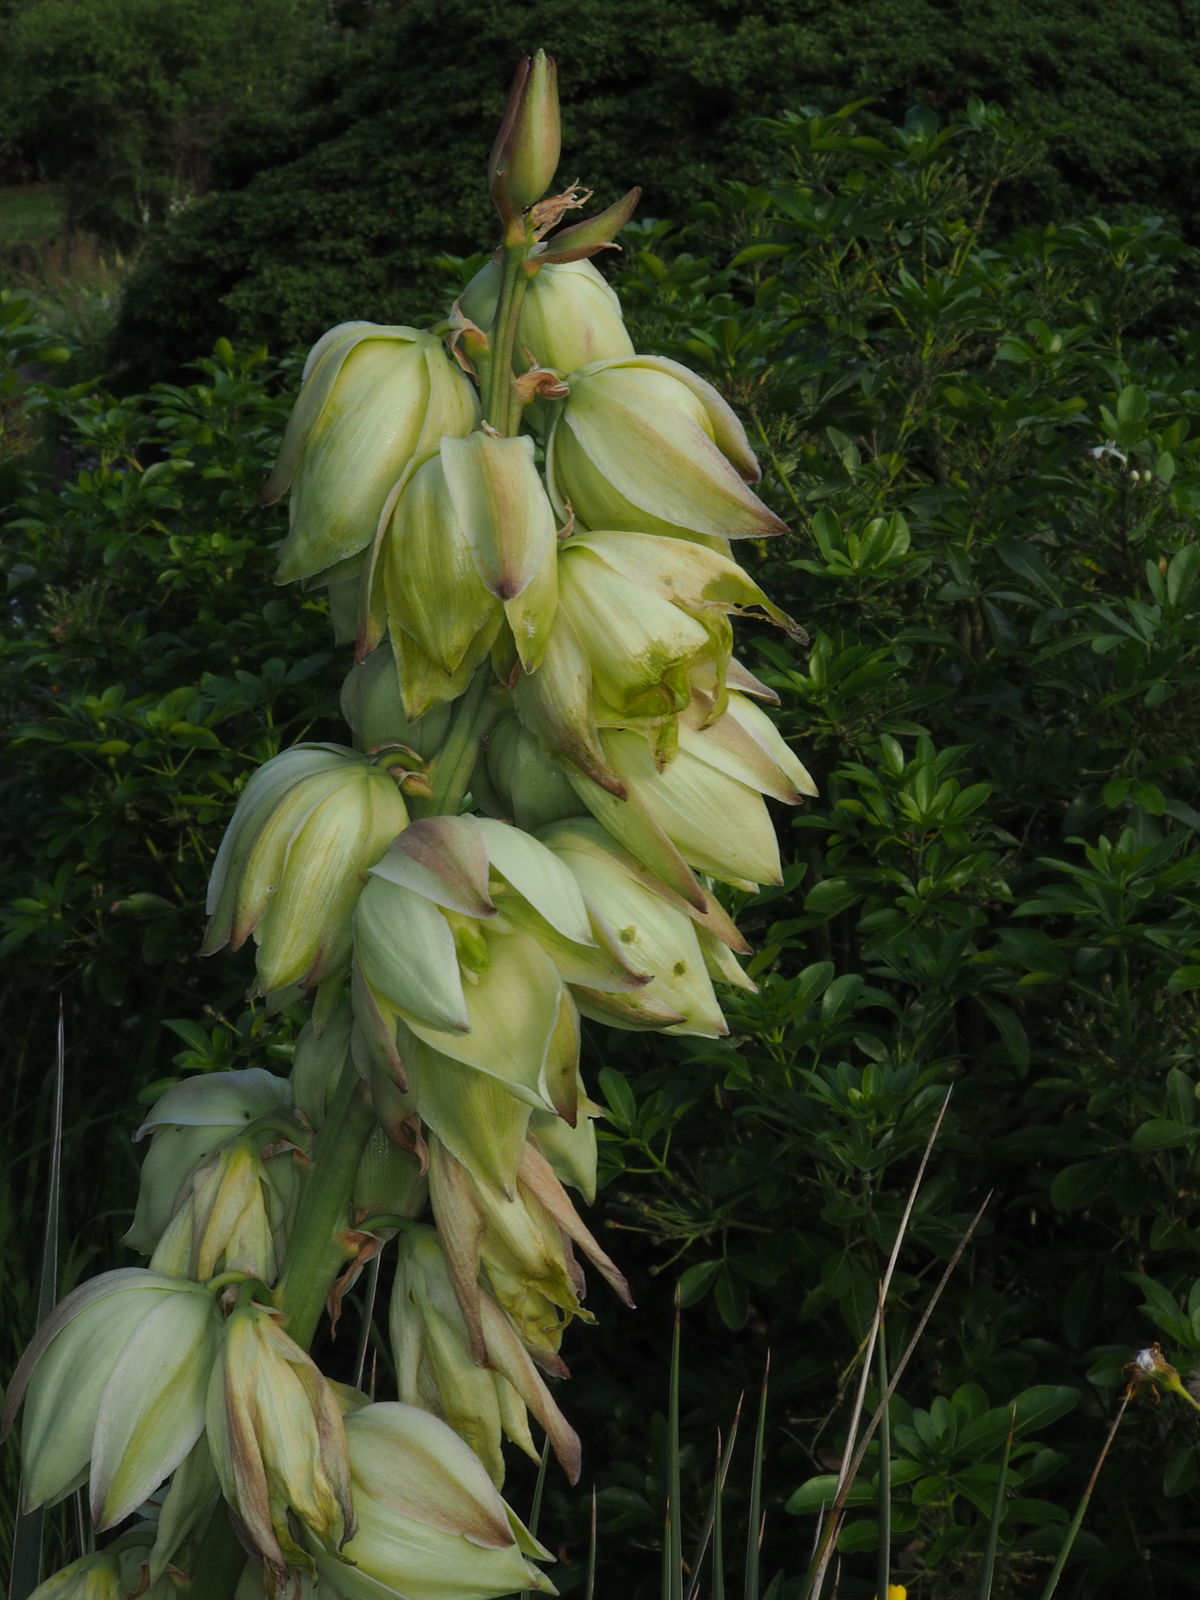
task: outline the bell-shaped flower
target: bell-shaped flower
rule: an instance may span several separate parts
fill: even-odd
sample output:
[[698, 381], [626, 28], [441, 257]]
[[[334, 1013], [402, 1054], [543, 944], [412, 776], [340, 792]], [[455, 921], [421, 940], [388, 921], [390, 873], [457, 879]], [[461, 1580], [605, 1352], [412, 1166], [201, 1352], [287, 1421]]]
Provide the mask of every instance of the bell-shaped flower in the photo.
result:
[[[528, 1107], [552, 1111], [574, 1122], [579, 1026], [566, 984], [578, 982], [601, 990], [637, 988], [645, 977], [596, 940], [582, 895], [569, 870], [535, 838], [496, 820], [464, 816], [427, 818], [411, 825], [373, 867], [355, 913], [356, 1012], [367, 1034], [400, 1030], [399, 1061], [424, 1119], [463, 1155], [467, 1124], [483, 1117], [488, 1134], [490, 1119], [479, 1104], [468, 1118], [459, 1103], [473, 1073], [488, 1078], [494, 1113], [502, 1114], [494, 1090]], [[512, 1131], [517, 1155], [525, 1128], [522, 1121]]]
[[395, 1402], [379, 1402], [352, 1411], [345, 1420], [357, 1530], [339, 1556], [323, 1545], [314, 1546], [320, 1596], [328, 1583], [332, 1594], [351, 1600], [489, 1600], [524, 1590], [556, 1591], [532, 1561], [551, 1559], [505, 1504], [473, 1450], [440, 1419], [419, 1408]]
[[210, 1449], [221, 1487], [247, 1547], [260, 1557], [269, 1572], [282, 1581], [290, 1566], [312, 1567], [308, 1553], [295, 1542], [288, 1519], [293, 1514], [320, 1543], [338, 1549], [353, 1529], [346, 1441], [341, 1411], [328, 1383], [307, 1354], [282, 1330], [275, 1312], [253, 1303], [237, 1308], [227, 1319], [220, 1355], [208, 1387], [206, 1419]]
[[[519, 372], [535, 365], [568, 374], [596, 361], [633, 357], [634, 347], [624, 324], [618, 297], [591, 261], [581, 260], [564, 265], [544, 265], [529, 282], [522, 301], [513, 363]], [[459, 302], [461, 311], [484, 332], [490, 332], [499, 296], [502, 268], [498, 259], [488, 262], [470, 281]]]
[[350, 951], [350, 915], [362, 887], [362, 874], [408, 822], [407, 810], [393, 774], [356, 752], [337, 745], [298, 745], [267, 761], [248, 781], [217, 854], [208, 892], [209, 924], [202, 953], [211, 953], [227, 945], [236, 951], [252, 932], [257, 943], [258, 990], [267, 994], [297, 983], [312, 985], [342, 969]]
[[501, 437], [480, 430], [463, 438], [442, 438], [439, 447], [399, 483], [383, 511], [368, 584], [366, 611], [360, 631], [360, 655], [374, 648], [388, 628], [396, 658], [405, 713], [413, 721], [430, 707], [458, 697], [506, 623], [521, 665], [530, 671], [541, 661], [557, 609], [556, 523], [534, 462], [533, 440], [527, 437]]
[[204, 1428], [205, 1392], [220, 1340], [221, 1320], [213, 1296], [202, 1286], [136, 1267], [105, 1273], [70, 1293], [39, 1329], [17, 1369], [9, 1389], [2, 1428], [6, 1434], [23, 1402], [24, 1508], [56, 1502], [89, 1479], [92, 1519], [100, 1531], [124, 1520], [179, 1466]]
[[713, 387], [678, 363], [663, 357], [637, 356], [594, 362], [571, 374], [570, 396], [560, 405], [546, 446], [547, 480], [552, 499], [561, 517], [569, 505], [579, 522], [590, 529], [622, 529], [718, 543], [737, 537], [756, 538], [785, 531], [784, 525], [746, 485], [759, 479], [759, 469], [739, 420]]
[[512, 1198], [476, 1181], [437, 1139], [429, 1140], [430, 1204], [467, 1327], [477, 1330], [482, 1323], [481, 1296], [487, 1289], [511, 1320], [525, 1346], [545, 1370], [561, 1375], [565, 1370], [557, 1353], [563, 1329], [576, 1316], [591, 1320], [581, 1306], [585, 1284], [571, 1247], [577, 1245], [626, 1304], [632, 1304], [625, 1279], [582, 1221], [546, 1158], [527, 1141]]
[[443, 1419], [471, 1446], [498, 1487], [503, 1481], [502, 1433], [537, 1461], [540, 1453], [531, 1438], [526, 1409], [540, 1422], [571, 1482], [577, 1481], [580, 1467], [580, 1443], [553, 1399], [510, 1321], [487, 1292], [479, 1294], [479, 1324], [468, 1327], [435, 1229], [425, 1226], [408, 1229], [400, 1238], [389, 1325], [400, 1400], [429, 1410]]
[[175, 1084], [162, 1095], [135, 1134], [136, 1142], [151, 1134], [151, 1142], [141, 1168], [139, 1193], [132, 1226], [124, 1236], [124, 1243], [147, 1256], [155, 1249], [175, 1210], [181, 1194], [192, 1174], [256, 1119], [290, 1107], [290, 1081], [258, 1068], [194, 1075]]
[[301, 392], [291, 416], [277, 462], [262, 496], [269, 505], [291, 489], [290, 530], [280, 553], [278, 582], [310, 577], [354, 556], [372, 542], [387, 497], [411, 461], [435, 448], [440, 436], [462, 436], [478, 425], [479, 409], [474, 387], [432, 334], [405, 327], [352, 322], [330, 329], [312, 349], [305, 366]]
[[713, 706], [698, 694], [678, 722], [678, 749], [668, 762], [660, 765], [654, 748], [640, 732], [621, 728], [601, 729], [598, 741], [607, 766], [620, 776], [627, 798], [619, 799], [584, 773], [568, 769], [568, 776], [585, 805], [610, 833], [670, 887], [701, 909], [706, 899], [690, 868], [746, 890], [781, 881], [778, 842], [762, 796], [767, 795], [792, 805], [817, 792], [811, 778], [764, 713], [742, 694], [730, 693], [725, 713], [711, 721]]
[[712, 719], [725, 711], [733, 639], [728, 614], [764, 613], [798, 639], [804, 634], [733, 561], [700, 545], [629, 531], [603, 531], [573, 536], [562, 545], [559, 563], [560, 608], [554, 639], [539, 672], [520, 679], [513, 696], [520, 716], [539, 738], [614, 794], [623, 795], [617, 775], [606, 768], [596, 735], [597, 726], [642, 726], [653, 731], [660, 763], [673, 752], [677, 739], [676, 718], [703, 693]]
[[629, 994], [604, 994], [577, 986], [572, 991], [583, 1014], [613, 1026], [716, 1037], [728, 1031], [711, 983], [709, 964], [726, 939], [741, 951], [747, 947], [712, 897], [703, 913], [655, 879], [636, 858], [616, 844], [593, 819], [575, 818], [543, 830], [539, 837], [569, 868], [579, 884], [596, 929], [636, 967], [653, 975], [646, 987]]

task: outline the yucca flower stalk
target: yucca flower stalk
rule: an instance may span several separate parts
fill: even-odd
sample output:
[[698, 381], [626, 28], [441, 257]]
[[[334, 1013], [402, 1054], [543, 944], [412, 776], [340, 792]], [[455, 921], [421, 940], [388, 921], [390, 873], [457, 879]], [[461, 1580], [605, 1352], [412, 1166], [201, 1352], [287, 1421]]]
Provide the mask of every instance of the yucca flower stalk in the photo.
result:
[[[631, 1306], [626, 1280], [565, 1186], [590, 1203], [596, 1191], [596, 1115], [580, 1075], [580, 1022], [714, 1037], [726, 1032], [721, 989], [752, 986], [738, 960], [749, 949], [711, 885], [778, 883], [780, 858], [766, 799], [797, 805], [815, 785], [759, 704], [774, 698], [734, 656], [734, 622], [747, 614], [799, 633], [730, 553], [730, 542], [783, 531], [753, 488], [760, 471], [737, 416], [709, 384], [676, 363], [636, 353], [613, 293], [593, 264], [634, 209], [636, 189], [591, 219], [569, 220], [590, 196], [575, 186], [550, 194], [560, 155], [555, 65], [540, 53], [520, 67], [486, 175], [503, 229], [497, 253], [436, 330], [344, 323], [316, 343], [265, 499], [292, 495], [278, 578], [328, 586], [337, 632], [357, 645], [341, 699], [352, 743], [297, 744], [250, 776], [213, 864], [204, 952], [255, 945], [249, 988], [271, 1003], [312, 1002], [289, 1082], [258, 1070], [187, 1081], [165, 1093], [140, 1133], [153, 1135], [129, 1243], [151, 1259], [75, 1289], [40, 1330], [9, 1391], [8, 1423], [24, 1401], [27, 1499], [52, 1502], [87, 1481], [98, 1528], [140, 1513], [135, 1553], [85, 1558], [38, 1592], [66, 1596], [188, 1591], [189, 1599], [469, 1600], [554, 1586], [537, 1565], [550, 1557], [503, 1502], [504, 1439], [537, 1456], [537, 1426], [574, 1483], [582, 1449], [551, 1385], [567, 1375], [560, 1347], [572, 1321], [594, 1321], [583, 1264]], [[376, 1399], [322, 1371], [309, 1351], [326, 1311], [333, 1322], [365, 1264], [383, 1260], [391, 1283], [389, 1327], [398, 1397]]]

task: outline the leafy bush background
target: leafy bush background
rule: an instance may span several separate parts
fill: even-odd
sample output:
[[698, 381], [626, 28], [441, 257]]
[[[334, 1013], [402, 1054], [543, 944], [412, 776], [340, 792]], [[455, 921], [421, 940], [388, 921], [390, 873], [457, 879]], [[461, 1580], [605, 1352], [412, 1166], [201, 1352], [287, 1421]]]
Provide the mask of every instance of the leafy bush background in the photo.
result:
[[152, 239], [125, 305], [114, 353], [138, 384], [161, 376], [221, 335], [280, 348], [309, 343], [331, 322], [354, 316], [401, 322], [440, 315], [444, 286], [430, 259], [444, 250], [468, 253], [492, 236], [486, 193], [476, 181], [481, 130], [498, 120], [514, 54], [543, 46], [563, 62], [565, 182], [581, 174], [607, 204], [636, 180], [645, 187], [644, 215], [679, 217], [719, 178], [762, 179], [770, 169], [770, 143], [757, 117], [805, 101], [830, 108], [866, 96], [876, 132], [919, 102], [939, 111], [962, 106], [970, 93], [1001, 101], [1028, 127], [1053, 138], [1048, 158], [1001, 198], [1009, 219], [1083, 214], [1124, 205], [1175, 216], [1194, 236], [1200, 183], [1200, 136], [1192, 111], [1200, 95], [1200, 62], [1180, 43], [1200, 28], [1198, 0], [1161, 0], [1126, 9], [1065, 0], [1050, 8], [1012, 0], [970, 6], [931, 0], [756, 0], [678, 0], [650, 7], [637, 0], [527, 0], [517, 12], [488, 0], [397, 0], [338, 8], [346, 31], [316, 52], [316, 71], [296, 106], [257, 106], [231, 124], [213, 155], [212, 192]]
[[[990, 1194], [983, 1222], [924, 1336], [892, 1410], [896, 1567], [921, 1597], [971, 1596], [1011, 1402], [1019, 1411], [998, 1593], [1035, 1594], [1097, 1455], [1132, 1350], [1157, 1338], [1187, 1372], [1198, 1359], [1196, 997], [1200, 984], [1198, 733], [1196, 318], [1183, 294], [1196, 254], [1157, 220], [1011, 223], [1037, 155], [1008, 118], [978, 100], [950, 119], [920, 109], [899, 126], [797, 113], [756, 129], [762, 182], [724, 181], [684, 227], [652, 222], [630, 231], [618, 283], [640, 344], [696, 364], [740, 406], [767, 467], [766, 492], [796, 532], [747, 556], [813, 636], [804, 657], [775, 637], [750, 640], [744, 653], [780, 689], [784, 728], [810, 757], [822, 798], [783, 828], [788, 882], [742, 905], [761, 993], [731, 1002], [728, 1042], [592, 1041], [589, 1075], [610, 1109], [599, 1220], [637, 1279], [638, 1317], [598, 1305], [599, 1327], [574, 1339], [570, 1398], [600, 1491], [601, 1576], [643, 1595], [655, 1592], [663, 1478], [661, 1411], [672, 1290], [685, 1300], [684, 1419], [695, 1521], [714, 1437], [773, 1351], [765, 1571], [796, 1592], [825, 1475], [837, 1462], [859, 1346], [918, 1158], [949, 1087], [950, 1104], [894, 1283], [886, 1334], [895, 1358], [971, 1216]], [[148, 1079], [286, 1055], [290, 1024], [244, 1008], [244, 963], [196, 963], [205, 873], [241, 781], [282, 743], [336, 733], [337, 663], [318, 610], [269, 586], [278, 515], [254, 509], [297, 373], [223, 345], [184, 382], [117, 399], [95, 383], [54, 384], [55, 341], [14, 298], [3, 304], [7, 617], [0, 694], [11, 732], [1, 779], [0, 919], [11, 1110], [2, 1196], [17, 1247], [2, 1284], [12, 1354], [29, 1331], [57, 994], [68, 1012], [68, 1280], [125, 1258], [116, 1242], [132, 1208], [135, 1164], [125, 1137]], [[1062, 1593], [1182, 1598], [1192, 1592], [1197, 1429], [1176, 1405], [1129, 1412]], [[874, 1511], [864, 1503], [845, 1532], [842, 1593], [873, 1593]], [[549, 1510], [572, 1581], [586, 1541], [586, 1508], [554, 1487]]]

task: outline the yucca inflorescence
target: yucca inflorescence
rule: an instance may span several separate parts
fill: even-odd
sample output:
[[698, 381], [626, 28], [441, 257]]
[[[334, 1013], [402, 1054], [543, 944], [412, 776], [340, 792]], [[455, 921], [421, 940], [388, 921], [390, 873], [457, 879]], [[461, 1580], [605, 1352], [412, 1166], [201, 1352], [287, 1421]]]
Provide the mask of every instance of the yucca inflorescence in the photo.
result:
[[[716, 1036], [726, 1029], [714, 984], [748, 984], [736, 957], [747, 947], [710, 885], [777, 882], [780, 863], [765, 796], [793, 804], [813, 788], [760, 705], [774, 698], [732, 655], [732, 617], [751, 613], [793, 627], [731, 557], [729, 539], [777, 534], [782, 526], [751, 489], [758, 469], [738, 419], [710, 385], [676, 363], [635, 353], [614, 295], [590, 262], [632, 212], [636, 191], [594, 220], [560, 226], [587, 197], [575, 187], [547, 197], [560, 155], [554, 65], [541, 54], [520, 68], [489, 170], [504, 241], [437, 331], [345, 323], [316, 344], [266, 497], [292, 496], [279, 580], [327, 587], [336, 625], [358, 648], [342, 699], [353, 743], [294, 746], [249, 780], [213, 866], [206, 950], [255, 944], [256, 991], [274, 1002], [309, 993], [313, 1008], [288, 1081], [256, 1069], [187, 1080], [167, 1092], [140, 1133], [151, 1137], [130, 1244], [150, 1262], [101, 1276], [68, 1297], [39, 1332], [10, 1389], [9, 1421], [23, 1402], [27, 1504], [43, 1504], [88, 1483], [96, 1529], [120, 1531], [110, 1545], [44, 1584], [38, 1596], [170, 1595], [185, 1581], [194, 1600], [271, 1595], [481, 1597], [552, 1586], [534, 1562], [548, 1557], [500, 1498], [504, 1438], [536, 1456], [531, 1416], [574, 1481], [581, 1448], [547, 1381], [564, 1376], [562, 1332], [584, 1309], [582, 1257], [626, 1300], [626, 1284], [566, 1193], [595, 1194], [595, 1108], [579, 1075], [581, 1017], [616, 1027]], [[382, 1402], [327, 1380], [306, 1352], [327, 1305], [335, 1311], [364, 1262], [396, 1241], [389, 1325], [400, 1394]]]

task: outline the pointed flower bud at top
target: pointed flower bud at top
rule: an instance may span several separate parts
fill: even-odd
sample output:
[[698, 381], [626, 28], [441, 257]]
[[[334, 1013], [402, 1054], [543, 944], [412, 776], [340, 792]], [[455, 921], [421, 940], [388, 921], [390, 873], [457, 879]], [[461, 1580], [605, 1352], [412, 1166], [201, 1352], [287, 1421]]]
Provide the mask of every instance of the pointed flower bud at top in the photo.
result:
[[207, 1424], [209, 1444], [223, 1494], [234, 1512], [246, 1543], [281, 1580], [290, 1565], [312, 1567], [309, 1557], [295, 1542], [289, 1526], [289, 1511], [320, 1541], [337, 1549], [353, 1529], [346, 1441], [341, 1412], [330, 1387], [310, 1358], [283, 1330], [274, 1312], [253, 1303], [234, 1311], [226, 1321], [224, 1342], [207, 1391]]
[[739, 420], [713, 387], [674, 360], [640, 355], [625, 359], [593, 363], [571, 375], [570, 395], [559, 409], [546, 448], [548, 486], [560, 517], [569, 502], [579, 522], [589, 529], [625, 529], [705, 541], [778, 534], [786, 527], [746, 485], [759, 477], [758, 466]]
[[[522, 303], [515, 350], [515, 367], [520, 372], [535, 364], [568, 374], [595, 361], [632, 356], [635, 350], [622, 318], [618, 297], [601, 274], [588, 260], [568, 264], [544, 266], [529, 282]], [[461, 298], [462, 309], [484, 330], [490, 329], [498, 300], [502, 271], [499, 261], [490, 261], [474, 276]]]
[[407, 809], [391, 772], [353, 751], [336, 745], [300, 745], [275, 756], [250, 777], [214, 862], [208, 897], [210, 921], [202, 953], [211, 953], [227, 944], [235, 951], [252, 932], [257, 943], [258, 986], [264, 993], [296, 983], [313, 984], [339, 970], [350, 953], [350, 915], [362, 887], [362, 874], [407, 823]]
[[561, 144], [556, 62], [540, 49], [534, 57], [525, 57], [516, 69], [503, 120], [489, 159], [489, 182], [492, 198], [502, 219], [507, 223], [538, 201], [550, 186], [558, 166]]
[[23, 1402], [24, 1509], [57, 1501], [90, 1478], [92, 1519], [100, 1530], [124, 1521], [179, 1465], [204, 1430], [204, 1396], [220, 1339], [221, 1321], [213, 1296], [202, 1286], [138, 1268], [126, 1268], [93, 1278], [69, 1295], [43, 1323], [19, 1365], [10, 1386], [0, 1436], [9, 1430]]
[[550, 1553], [532, 1537], [500, 1497], [475, 1453], [441, 1420], [414, 1406], [382, 1401], [357, 1408], [345, 1420], [357, 1530], [339, 1557], [323, 1546], [314, 1547], [322, 1595], [326, 1584], [343, 1600], [493, 1600], [531, 1588], [554, 1595], [553, 1585], [529, 1560], [551, 1560]]
[[432, 334], [405, 327], [356, 322], [330, 330], [315, 346], [306, 365], [303, 386], [287, 428], [277, 463], [262, 496], [268, 505], [291, 489], [290, 531], [281, 549], [277, 582], [307, 578], [353, 556], [372, 541], [387, 496], [410, 462], [435, 447], [441, 435], [460, 436], [478, 425], [479, 409], [474, 387]]

